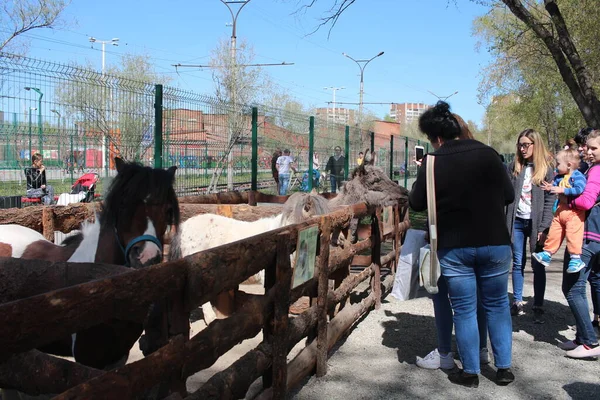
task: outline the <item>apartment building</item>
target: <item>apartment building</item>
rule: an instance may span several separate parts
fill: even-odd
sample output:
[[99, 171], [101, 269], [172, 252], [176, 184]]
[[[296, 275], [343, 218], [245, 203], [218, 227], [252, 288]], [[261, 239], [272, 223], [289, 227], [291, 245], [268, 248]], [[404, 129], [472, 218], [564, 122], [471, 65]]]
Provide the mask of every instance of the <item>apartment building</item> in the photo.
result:
[[325, 108], [316, 108], [316, 117], [333, 123], [344, 125], [352, 125], [356, 123], [357, 111], [353, 109], [342, 108], [338, 107], [334, 108], [330, 107]]
[[390, 116], [397, 122], [404, 126], [411, 124], [414, 121], [418, 121], [418, 119], [431, 105], [426, 104], [422, 103], [393, 103], [390, 107]]

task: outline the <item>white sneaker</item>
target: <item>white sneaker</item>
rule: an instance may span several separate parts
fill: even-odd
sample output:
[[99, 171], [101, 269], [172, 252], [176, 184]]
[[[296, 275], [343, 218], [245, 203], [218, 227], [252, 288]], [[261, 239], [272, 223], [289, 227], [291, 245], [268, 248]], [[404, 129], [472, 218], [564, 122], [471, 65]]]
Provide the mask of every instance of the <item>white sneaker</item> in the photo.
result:
[[417, 356], [416, 361], [416, 365], [422, 368], [427, 369], [453, 369], [456, 365], [454, 362], [454, 354], [451, 352], [444, 356], [439, 353], [437, 348], [436, 348], [423, 358]]
[[480, 364], [489, 364], [490, 360], [489, 353], [487, 348], [481, 348], [480, 351]]
[[595, 347], [591, 348], [585, 345], [579, 345], [578, 347], [572, 350], [567, 351], [566, 354], [567, 357], [580, 359], [583, 358], [588, 358], [597, 359], [598, 356], [600, 356], [600, 346]]

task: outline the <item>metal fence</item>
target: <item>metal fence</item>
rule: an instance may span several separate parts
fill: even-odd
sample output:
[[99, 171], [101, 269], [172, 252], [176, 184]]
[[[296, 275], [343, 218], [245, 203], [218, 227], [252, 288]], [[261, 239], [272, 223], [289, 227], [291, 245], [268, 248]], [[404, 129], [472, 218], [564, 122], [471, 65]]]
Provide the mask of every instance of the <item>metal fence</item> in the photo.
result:
[[[298, 163], [297, 188], [306, 188], [311, 150], [316, 156], [323, 171], [336, 146], [341, 146], [347, 159], [346, 175], [356, 166], [359, 152], [371, 147], [376, 155], [376, 163], [402, 184], [409, 187], [415, 174], [414, 147], [421, 143], [415, 139], [367, 131], [298, 113], [259, 105], [253, 106], [224, 103], [208, 96], [170, 87], [141, 82], [71, 66], [0, 53], [0, 196], [25, 194], [24, 168], [30, 166], [32, 154], [38, 152], [43, 155], [49, 183], [55, 186], [56, 193], [67, 192], [74, 181], [85, 172], [97, 172], [101, 177], [97, 192], [101, 193], [115, 172], [113, 158], [118, 156], [144, 164], [165, 167], [178, 166], [176, 189], [180, 195], [227, 189], [228, 185], [238, 189], [249, 188], [252, 180], [252, 156], [257, 156], [258, 187], [274, 187], [270, 163], [277, 150], [289, 149]], [[257, 138], [253, 148], [253, 127]], [[232, 156], [226, 157], [230, 147]]]

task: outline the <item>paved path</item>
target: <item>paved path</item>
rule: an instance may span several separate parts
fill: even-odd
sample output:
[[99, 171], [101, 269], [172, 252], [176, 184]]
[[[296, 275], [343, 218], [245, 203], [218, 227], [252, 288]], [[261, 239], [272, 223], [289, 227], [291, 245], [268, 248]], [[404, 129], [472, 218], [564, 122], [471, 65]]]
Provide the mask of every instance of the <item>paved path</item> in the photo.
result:
[[301, 400], [325, 399], [329, 400], [382, 399], [600, 399], [600, 362], [567, 359], [555, 343], [574, 338], [574, 332], [571, 327], [574, 321], [560, 288], [562, 276], [560, 264], [556, 261], [549, 267], [546, 296], [546, 324], [538, 325], [533, 323], [531, 309], [533, 291], [531, 270], [526, 275], [525, 290], [527, 315], [513, 318], [513, 369], [517, 381], [506, 387], [499, 387], [493, 381], [496, 372], [492, 365], [482, 368], [479, 388], [471, 389], [451, 384], [442, 370], [428, 371], [415, 366], [416, 355], [424, 356], [436, 346], [436, 341], [432, 302], [422, 293], [420, 298], [402, 302], [388, 295], [380, 310], [370, 312], [341, 345], [335, 349], [328, 362], [329, 373], [323, 378], [310, 377], [299, 389], [290, 394], [290, 398]]

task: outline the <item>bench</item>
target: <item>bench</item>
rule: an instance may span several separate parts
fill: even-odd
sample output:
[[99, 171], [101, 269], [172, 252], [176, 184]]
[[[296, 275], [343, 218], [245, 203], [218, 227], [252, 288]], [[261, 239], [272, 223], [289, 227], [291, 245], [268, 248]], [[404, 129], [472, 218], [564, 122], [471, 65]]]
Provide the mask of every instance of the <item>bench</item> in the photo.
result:
[[[41, 198], [29, 198], [25, 196], [21, 196], [21, 202], [23, 206], [28, 206], [37, 204], [41, 204]], [[97, 199], [101, 197], [101, 194], [94, 194], [94, 199]], [[59, 196], [54, 196], [54, 201], [56, 202], [59, 198]]]

